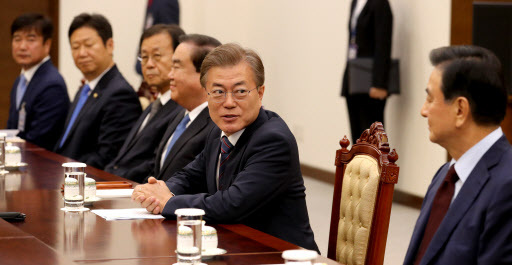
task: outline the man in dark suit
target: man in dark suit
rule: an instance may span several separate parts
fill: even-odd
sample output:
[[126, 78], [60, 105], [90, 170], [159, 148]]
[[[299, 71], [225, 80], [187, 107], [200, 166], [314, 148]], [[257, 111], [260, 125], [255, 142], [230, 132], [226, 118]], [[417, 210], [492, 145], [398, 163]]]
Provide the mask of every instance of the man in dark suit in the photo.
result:
[[346, 99], [349, 115], [353, 143], [355, 143], [365, 129], [370, 127], [373, 122], [378, 121], [384, 122], [384, 110], [388, 93], [388, 76], [389, 76], [392, 36], [393, 18], [390, 6], [387, 0], [352, 0], [349, 26], [349, 41], [347, 57], [348, 60], [359, 58], [372, 58], [373, 60], [371, 87], [368, 94], [349, 94], [349, 86], [348, 63], [343, 77], [342, 90], [341, 95], [347, 98]]
[[427, 191], [411, 240], [404, 264], [512, 264], [512, 220], [510, 216], [512, 209], [512, 148], [503, 134], [500, 124], [505, 115], [507, 99], [500, 62], [490, 51], [476, 46], [455, 46], [436, 49], [431, 52], [430, 59], [435, 68], [432, 72], [427, 87], [427, 98], [420, 112], [428, 121], [431, 141], [444, 147], [453, 159], [441, 167], [434, 177]]
[[294, 137], [284, 121], [276, 113], [262, 109], [262, 100], [265, 89], [264, 82], [264, 69], [261, 59], [254, 51], [243, 48], [236, 44], [226, 44], [218, 47], [207, 55], [201, 67], [200, 83], [208, 93], [208, 104], [211, 118], [218, 127], [214, 127], [208, 134], [204, 150], [188, 165], [165, 182], [150, 178], [148, 184], [138, 185], [131, 196], [150, 212], [161, 213], [168, 218], [175, 218], [174, 211], [180, 208], [198, 208], [206, 210], [205, 219], [210, 222], [227, 223], [241, 223], [308, 249], [318, 250], [310, 224], [305, 199], [305, 189], [301, 173], [296, 142]]
[[62, 132], [70, 104], [67, 90], [64, 80], [49, 58], [53, 29], [50, 19], [40, 14], [25, 14], [16, 18], [11, 26], [12, 48], [12, 55], [14, 59], [22, 68], [21, 74], [14, 83], [11, 92], [9, 114], [7, 129], [19, 129], [18, 136], [42, 147], [51, 150], [57, 141], [59, 136]]
[[156, 179], [166, 181], [176, 172], [180, 170], [193, 160], [204, 148], [207, 134], [215, 125], [210, 118], [207, 100], [207, 92], [202, 88], [199, 77], [201, 64], [208, 53], [221, 44], [217, 39], [208, 36], [196, 34], [181, 36], [181, 42], [172, 58], [173, 64], [172, 70], [169, 74], [172, 97], [179, 105], [185, 108], [169, 126], [158, 148], [155, 162], [155, 166], [153, 174]]
[[146, 29], [141, 37], [140, 46], [140, 58], [144, 78], [148, 85], [152, 87], [159, 92], [159, 97], [142, 114], [132, 128], [118, 154], [115, 159], [105, 167], [105, 171], [139, 182], [143, 181], [145, 177], [149, 175], [154, 166], [154, 153], [170, 121], [183, 109], [171, 99], [171, 92], [169, 88], [170, 79], [168, 77], [172, 67], [172, 58], [175, 50], [179, 43], [179, 39], [184, 33], [180, 27], [175, 25], [169, 25], [159, 24]]
[[74, 18], [70, 26], [68, 33], [73, 58], [76, 65], [82, 73], [86, 82], [77, 93], [67, 118], [64, 131], [55, 148], [56, 152], [85, 163], [91, 166], [101, 169], [115, 157], [134, 123], [140, 115], [142, 110], [137, 96], [135, 92], [118, 70], [113, 61], [113, 48], [112, 29], [110, 24], [106, 18], [98, 14], [91, 15], [84, 13]]

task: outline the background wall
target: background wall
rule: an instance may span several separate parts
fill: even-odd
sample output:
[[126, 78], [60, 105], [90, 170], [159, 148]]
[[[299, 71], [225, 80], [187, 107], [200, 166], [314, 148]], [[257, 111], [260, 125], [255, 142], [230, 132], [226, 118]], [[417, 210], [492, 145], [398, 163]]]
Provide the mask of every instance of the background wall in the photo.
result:
[[[350, 0], [325, 0], [321, 1], [293, 0], [255, 0], [189, 0], [181, 2], [181, 26], [188, 33], [200, 33], [214, 36], [222, 42], [235, 42], [254, 49], [262, 56], [266, 70], [266, 91], [263, 103], [267, 109], [274, 110], [284, 118], [297, 138], [302, 163], [334, 172], [334, 151], [339, 148], [338, 142], [345, 135], [351, 137], [345, 100], [339, 96], [342, 75], [345, 65], [348, 33], [347, 28]], [[401, 84], [403, 93], [399, 96], [393, 96], [387, 101], [385, 126], [393, 148], [397, 149], [401, 171], [397, 189], [423, 197], [433, 175], [446, 158], [446, 151], [429, 141], [427, 123], [418, 113], [426, 95], [424, 91], [431, 69], [427, 54], [431, 49], [449, 44], [450, 16], [450, 1], [411, 1], [389, 0], [394, 14], [393, 57], [401, 59]], [[103, 13], [113, 24], [115, 52], [114, 57], [122, 73], [136, 89], [141, 81], [134, 71], [138, 40], [141, 33], [146, 1], [137, 0], [91, 0], [86, 2], [72, 1], [60, 1], [61, 14], [60, 23], [61, 36], [60, 57], [60, 69], [73, 96], [76, 92], [81, 75], [72, 62], [67, 35], [67, 30], [73, 17], [83, 11]]]
[[142, 32], [145, 13], [146, 0], [89, 0], [85, 1], [71, 0], [62, 1], [59, 1], [60, 7], [60, 23], [59, 31], [60, 37], [59, 42], [60, 46], [59, 55], [59, 70], [63, 76], [66, 82], [71, 100], [72, 100], [81, 84], [80, 80], [84, 77], [75, 65], [72, 57], [69, 43], [68, 32], [69, 27], [74, 17], [84, 12], [91, 13], [98, 13], [104, 15], [112, 25], [114, 45], [114, 59], [120, 71], [130, 84], [137, 90], [141, 82], [141, 78], [135, 71], [135, 66], [140, 36]]

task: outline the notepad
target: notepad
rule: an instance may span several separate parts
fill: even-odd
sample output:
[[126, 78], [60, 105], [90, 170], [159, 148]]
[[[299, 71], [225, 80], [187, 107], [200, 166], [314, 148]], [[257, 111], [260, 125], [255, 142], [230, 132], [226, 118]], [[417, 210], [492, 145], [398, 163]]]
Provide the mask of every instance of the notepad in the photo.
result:
[[163, 215], [157, 215], [150, 213], [144, 208], [132, 208], [130, 209], [104, 209], [92, 210], [92, 212], [108, 221], [115, 220], [122, 220], [143, 219], [164, 219]]

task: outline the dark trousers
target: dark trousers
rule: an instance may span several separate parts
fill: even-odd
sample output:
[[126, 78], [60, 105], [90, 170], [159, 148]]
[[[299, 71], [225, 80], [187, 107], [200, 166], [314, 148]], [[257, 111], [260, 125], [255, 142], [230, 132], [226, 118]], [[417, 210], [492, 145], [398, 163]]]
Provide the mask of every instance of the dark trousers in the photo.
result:
[[386, 99], [382, 100], [370, 98], [368, 94], [357, 94], [355, 95], [347, 95], [346, 97], [349, 115], [351, 129], [352, 139], [352, 144], [355, 144], [357, 139], [360, 137], [364, 130], [369, 129], [372, 123], [378, 121], [384, 123], [384, 110], [386, 102]]

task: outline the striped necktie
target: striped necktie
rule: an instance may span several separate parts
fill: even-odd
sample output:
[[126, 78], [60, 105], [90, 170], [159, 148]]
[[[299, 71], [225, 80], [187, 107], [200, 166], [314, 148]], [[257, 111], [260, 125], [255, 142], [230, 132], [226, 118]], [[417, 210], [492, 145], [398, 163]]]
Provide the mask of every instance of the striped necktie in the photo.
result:
[[229, 140], [228, 140], [227, 136], [223, 136], [221, 139], [221, 152], [220, 157], [221, 155], [219, 170], [219, 179], [221, 178], [224, 172], [225, 168], [225, 163], [229, 158], [229, 156], [233, 146]]

